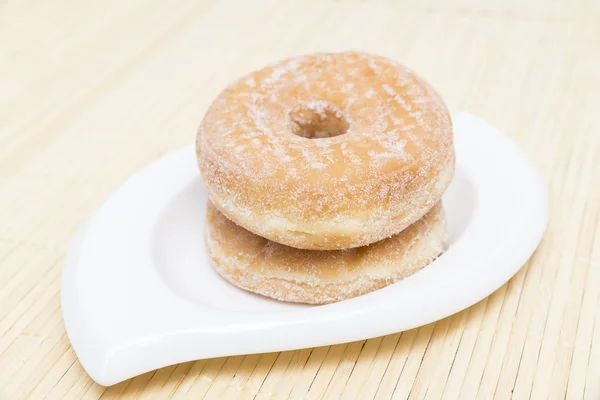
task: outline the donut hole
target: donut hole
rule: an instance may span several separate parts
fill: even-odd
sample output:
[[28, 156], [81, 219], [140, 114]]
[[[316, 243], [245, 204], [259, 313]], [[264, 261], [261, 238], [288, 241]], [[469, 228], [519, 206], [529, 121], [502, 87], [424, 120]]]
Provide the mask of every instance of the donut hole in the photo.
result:
[[292, 123], [292, 132], [299, 136], [311, 139], [317, 139], [335, 137], [346, 133], [349, 127], [349, 123], [337, 109], [329, 105], [318, 102], [314, 102], [307, 105], [300, 105], [294, 108], [290, 114], [290, 118]]

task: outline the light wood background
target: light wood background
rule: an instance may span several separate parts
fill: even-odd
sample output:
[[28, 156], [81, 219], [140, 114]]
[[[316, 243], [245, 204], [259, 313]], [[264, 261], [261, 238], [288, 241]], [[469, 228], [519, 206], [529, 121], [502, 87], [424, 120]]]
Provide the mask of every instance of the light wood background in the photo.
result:
[[[600, 1], [539, 0], [319, 1], [197, 1], [120, 0], [82, 1], [0, 0], [0, 398], [166, 398], [284, 398], [509, 399], [600, 398]], [[314, 349], [196, 361], [161, 369], [108, 388], [97, 385], [84, 372], [70, 346], [61, 317], [59, 290], [63, 259], [76, 230], [97, 205], [135, 171], [169, 151], [192, 142], [198, 124], [210, 100], [234, 77], [279, 58], [303, 52], [360, 48], [392, 57], [416, 69], [439, 90], [451, 108], [469, 110], [487, 119], [516, 140], [548, 179], [551, 195], [551, 217], [548, 231], [537, 253], [511, 281], [488, 298], [457, 315], [417, 329], [371, 340]]]

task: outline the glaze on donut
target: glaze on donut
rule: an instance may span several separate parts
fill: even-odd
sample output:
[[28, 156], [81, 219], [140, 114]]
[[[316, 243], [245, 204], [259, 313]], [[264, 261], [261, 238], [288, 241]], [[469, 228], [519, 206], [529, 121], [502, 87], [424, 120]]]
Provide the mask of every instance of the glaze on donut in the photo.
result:
[[331, 250], [363, 246], [386, 238], [403, 230], [427, 213], [439, 200], [452, 179], [454, 171], [454, 155], [451, 120], [446, 106], [430, 86], [406, 67], [384, 57], [356, 52], [307, 55], [285, 60], [247, 75], [224, 90], [209, 108], [198, 131], [197, 150], [199, 166], [210, 197], [217, 208], [238, 225], [270, 240], [297, 248]]
[[207, 209], [207, 249], [213, 265], [218, 273], [233, 284], [243, 289], [283, 301], [316, 304], [335, 302], [361, 295], [387, 286], [416, 272], [430, 263], [444, 250], [445, 226], [441, 205], [436, 205], [421, 219], [398, 234], [367, 246], [344, 250], [321, 251], [298, 249], [270, 241], [252, 233], [230, 221], [209, 202]]

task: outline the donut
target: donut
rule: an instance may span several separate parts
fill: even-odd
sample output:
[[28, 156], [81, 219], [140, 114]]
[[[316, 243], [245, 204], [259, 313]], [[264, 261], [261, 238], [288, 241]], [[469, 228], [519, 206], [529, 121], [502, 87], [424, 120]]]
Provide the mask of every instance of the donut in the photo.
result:
[[301, 249], [334, 250], [363, 246], [393, 236], [419, 219], [439, 201], [454, 175], [454, 158], [452, 126], [448, 110], [438, 95], [427, 83], [406, 67], [384, 57], [356, 52], [310, 54], [285, 60], [251, 73], [235, 82], [220, 93], [208, 109], [198, 130], [196, 145], [198, 164], [210, 198], [216, 207], [230, 219], [247, 230], [276, 242]]
[[283, 301], [313, 304], [325, 304], [351, 298], [385, 287], [414, 273], [432, 262], [445, 249], [445, 224], [441, 204], [437, 204], [422, 218], [398, 234], [370, 245], [351, 249], [326, 251], [299, 249], [277, 243], [254, 234], [230, 221], [209, 201], [207, 208], [206, 246], [211, 263], [219, 274], [234, 285], [251, 292]]

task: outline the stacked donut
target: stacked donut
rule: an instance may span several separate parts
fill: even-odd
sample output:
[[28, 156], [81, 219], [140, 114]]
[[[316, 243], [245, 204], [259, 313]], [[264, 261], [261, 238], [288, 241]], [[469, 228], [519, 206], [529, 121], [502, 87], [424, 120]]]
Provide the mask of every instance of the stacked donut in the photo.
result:
[[319, 304], [334, 302], [371, 292], [407, 277], [432, 262], [445, 248], [445, 227], [441, 199], [454, 174], [454, 155], [451, 119], [443, 101], [429, 85], [407, 68], [383, 57], [357, 52], [311, 54], [285, 60], [249, 74], [225, 89], [210, 106], [200, 126], [196, 142], [199, 167], [210, 198], [207, 210], [207, 249], [214, 267], [220, 275], [238, 287], [283, 301]]

